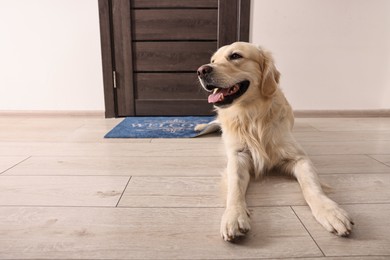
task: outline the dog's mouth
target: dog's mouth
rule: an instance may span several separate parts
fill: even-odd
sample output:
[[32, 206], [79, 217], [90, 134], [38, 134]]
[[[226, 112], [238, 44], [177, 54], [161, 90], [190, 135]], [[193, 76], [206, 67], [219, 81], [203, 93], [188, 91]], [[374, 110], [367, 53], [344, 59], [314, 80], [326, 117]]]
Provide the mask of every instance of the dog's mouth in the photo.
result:
[[245, 80], [227, 88], [223, 88], [211, 85], [207, 85], [207, 87], [206, 88], [213, 91], [213, 93], [209, 95], [208, 100], [208, 102], [213, 104], [216, 106], [222, 106], [231, 104], [233, 101], [243, 95], [247, 90], [250, 84], [249, 80]]

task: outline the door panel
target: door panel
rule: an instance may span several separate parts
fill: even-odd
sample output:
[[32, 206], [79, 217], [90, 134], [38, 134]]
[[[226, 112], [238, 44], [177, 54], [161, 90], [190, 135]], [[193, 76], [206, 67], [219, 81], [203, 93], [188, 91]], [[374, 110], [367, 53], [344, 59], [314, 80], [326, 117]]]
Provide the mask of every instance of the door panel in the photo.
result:
[[198, 67], [203, 64], [209, 62], [211, 56], [215, 51], [217, 47], [217, 42], [133, 42], [135, 56], [134, 63], [134, 71], [138, 72], [141, 71], [192, 71], [195, 73]]
[[213, 113], [212, 106], [207, 103], [207, 94], [201, 90], [196, 75], [196, 71], [199, 66], [209, 62], [211, 56], [218, 47], [239, 40], [248, 42], [249, 32], [249, 14], [250, 0], [98, 0], [101, 25], [102, 52], [106, 113], [106, 117], [119, 116], [150, 115], [205, 115]]
[[197, 99], [201, 99], [205, 100], [207, 96], [206, 92], [202, 89], [196, 74], [191, 72], [192, 73], [171, 73], [168, 78], [166, 73], [134, 73], [135, 78], [136, 100], [156, 100], [161, 99], [180, 100]]
[[166, 10], [156, 9], [148, 9], [144, 10], [134, 10], [132, 23], [133, 23], [134, 40], [138, 41], [147, 40], [217, 40], [217, 21], [218, 13], [217, 9], [170, 9]]
[[133, 3], [133, 8], [217, 8], [218, 6], [218, 0], [134, 0]]

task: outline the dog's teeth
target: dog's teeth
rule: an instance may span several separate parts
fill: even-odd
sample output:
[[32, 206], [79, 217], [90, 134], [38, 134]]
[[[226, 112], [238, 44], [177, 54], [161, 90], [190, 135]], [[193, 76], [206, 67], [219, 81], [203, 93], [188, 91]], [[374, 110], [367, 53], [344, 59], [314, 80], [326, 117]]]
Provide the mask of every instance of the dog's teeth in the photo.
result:
[[213, 92], [214, 95], [218, 90], [216, 87]]

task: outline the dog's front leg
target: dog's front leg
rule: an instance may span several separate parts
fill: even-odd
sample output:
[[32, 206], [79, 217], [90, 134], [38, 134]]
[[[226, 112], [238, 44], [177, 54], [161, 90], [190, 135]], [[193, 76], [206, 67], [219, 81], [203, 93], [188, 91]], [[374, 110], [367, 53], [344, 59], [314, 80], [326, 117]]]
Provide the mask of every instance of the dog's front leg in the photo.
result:
[[243, 236], [250, 230], [250, 225], [249, 212], [247, 208], [245, 197], [250, 178], [250, 156], [244, 152], [235, 152], [228, 153], [227, 178], [227, 196], [226, 209], [223, 215], [221, 223], [221, 236], [226, 241], [232, 241], [238, 237]]
[[326, 196], [322, 189], [316, 172], [309, 159], [305, 158], [298, 161], [295, 165], [293, 172], [301, 187], [305, 199], [311, 209], [314, 216], [318, 222], [324, 226], [327, 231], [336, 233], [340, 236], [348, 236], [351, 230], [353, 223], [347, 212], [341, 208], [338, 204]]

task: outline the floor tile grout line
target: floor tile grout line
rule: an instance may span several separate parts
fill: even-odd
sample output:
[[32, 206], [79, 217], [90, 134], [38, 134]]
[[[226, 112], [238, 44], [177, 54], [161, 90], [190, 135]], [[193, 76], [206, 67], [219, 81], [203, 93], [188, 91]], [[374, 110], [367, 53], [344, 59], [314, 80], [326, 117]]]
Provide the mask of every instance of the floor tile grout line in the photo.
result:
[[[33, 155], [29, 157], [40, 158], [44, 157], [42, 158], [50, 157], [48, 158], [57, 157], [67, 157], [72, 158], [76, 157], [87, 158], [129, 158], [127, 157], [136, 158], [142, 158], [146, 156], [141, 156], [135, 155], [137, 156], [117, 155], [112, 155], [108, 156], [104, 155], [90, 155], [84, 156], [74, 155], [70, 154], [72, 155]], [[226, 158], [226, 156], [224, 155], [212, 155], [214, 156], [206, 155], [201, 155], [197, 156], [194, 156], [197, 157], [207, 158], [212, 157], [217, 157]], [[152, 156], [150, 157], [157, 158], [175, 158], [178, 156], [167, 156], [161, 155], [159, 156]], [[14, 157], [18, 155], [12, 155], [8, 156], [0, 155], [0, 157]], [[195, 157], [193, 156], [187, 155], [189, 156], [180, 156], [180, 158], [183, 157], [193, 158]], [[134, 144], [132, 143], [127, 143], [130, 144]], [[123, 144], [125, 143], [121, 143], [119, 144]]]
[[320, 247], [317, 242], [313, 237], [312, 235], [302, 221], [297, 214], [293, 208], [293, 206], [290, 206], [290, 208], [301, 224], [309, 235], [320, 251], [325, 258], [326, 256], [323, 251]]
[[[17, 174], [13, 175], [5, 175], [3, 176], [12, 177], [119, 177], [128, 177], [132, 176], [137, 177], [142, 177], [140, 176], [135, 176], [130, 174], [116, 175], [91, 175], [93, 174], [85, 175], [78, 175], [66, 174], [62, 175], [42, 174]], [[171, 176], [174, 177], [179, 177], [177, 176]], [[152, 177], [154, 176], [149, 176]], [[148, 175], [147, 177], [149, 177]]]
[[[390, 205], [390, 201], [386, 202], [355, 202], [339, 203], [336, 204], [346, 206], [363, 205]], [[308, 207], [308, 205], [306, 204], [294, 204], [296, 205], [280, 205], [279, 206], [283, 207], [282, 206], [301, 207], [303, 206]], [[274, 205], [274, 206], [278, 206], [278, 205]], [[255, 207], [257, 206], [252, 206]]]
[[[43, 208], [97, 208], [118, 209], [215, 209], [225, 209], [225, 205], [201, 207], [197, 206], [163, 206], [153, 207], [149, 206], [143, 207], [138, 206], [134, 207], [135, 206], [119, 206], [117, 207], [113, 205], [113, 206], [103, 206], [79, 205], [81, 206], [73, 205], [0, 205], [0, 208], [13, 207], [23, 207], [32, 208], [36, 207]], [[250, 209], [257, 208], [287, 208], [291, 207], [288, 205], [282, 206], [284, 205], [280, 206], [251, 206], [247, 207]], [[305, 206], [303, 205], [297, 205], [300, 206]]]
[[100, 205], [101, 206], [94, 205], [96, 206], [86, 205], [78, 205], [80, 206], [74, 205], [0, 205], [0, 209], [3, 208], [18, 208], [16, 207], [25, 208], [86, 208], [88, 209], [93, 208], [100, 209], [98, 208], [111, 209], [116, 209], [115, 205], [110, 206], [106, 206]]
[[[226, 157], [222, 155], [210, 155], [206, 156], [202, 155], [183, 155], [183, 156], [175, 154], [176, 155], [166, 156], [161, 156], [146, 154], [146, 153], [143, 155], [134, 155], [130, 154], [126, 156], [120, 155], [110, 155], [110, 157], [115, 158], [129, 157], [133, 158], [137, 157], [138, 158], [151, 158], [149, 157], [156, 158], [186, 158], [190, 157], [195, 158], [205, 158], [203, 157], [213, 158]], [[60, 153], [53, 155], [42, 153], [32, 154], [33, 157], [46, 157], [50, 158], [57, 157], [83, 157], [83, 155], [79, 154], [73, 155], [75, 154], [64, 153]], [[308, 153], [308, 156], [335, 156], [340, 155], [338, 156], [353, 155], [366, 155], [363, 153], [356, 152], [348, 153], [344, 152], [346, 153]], [[14, 153], [16, 154], [4, 155], [0, 154], [0, 157], [4, 157], [6, 156], [10, 157], [23, 156], [30, 156], [26, 154], [18, 154]], [[102, 154], [100, 155], [89, 156], [87, 157], [94, 158], [107, 158], [107, 155]], [[380, 155], [390, 155], [390, 153], [385, 152], [387, 153], [380, 153]], [[190, 150], [184, 150], [187, 152]], [[135, 151], [131, 151], [132, 154]]]
[[[379, 160], [378, 160], [370, 155], [371, 154], [366, 154], [364, 155], [376, 161], [389, 168], [390, 170], [390, 165], [387, 164]], [[380, 154], [379, 154], [377, 155], [382, 155]]]
[[117, 208], [124, 194], [125, 193], [128, 186], [132, 178], [132, 176], [129, 176], [129, 178], [124, 188], [122, 193], [121, 194], [120, 198], [119, 198], [117, 203], [115, 207]]
[[313, 131], [316, 132], [325, 132], [321, 130], [311, 124], [312, 123], [307, 123], [308, 126], [311, 127], [317, 131]]
[[214, 175], [206, 175], [202, 176], [196, 175], [189, 175], [185, 176], [177, 175], [166, 175], [162, 176], [154, 175], [135, 175], [131, 174], [105, 175], [107, 174], [101, 175], [94, 175], [90, 174], [86, 175], [76, 175], [66, 174], [62, 175], [44, 174], [38, 175], [40, 174], [16, 174], [14, 175], [4, 175], [2, 176], [15, 177], [131, 177], [129, 176], [136, 178], [220, 178], [220, 176]]
[[24, 162], [32, 157], [33, 156], [27, 156], [26, 158], [20, 161], [14, 165], [5, 170], [1, 172], [0, 171], [0, 175], [1, 175], [5, 176], [3, 174], [17, 166]]
[[[195, 158], [206, 158], [204, 157], [213, 158], [226, 158], [226, 156], [222, 153], [218, 155], [210, 155], [212, 154], [206, 155], [167, 155], [152, 155], [148, 154], [142, 155], [130, 155], [132, 154], [124, 155], [111, 155], [108, 157], [117, 158], [129, 157], [134, 158], [150, 157], [155, 158], [184, 158], [188, 157]], [[70, 157], [68, 158], [76, 157], [99, 158], [105, 158], [108, 156], [105, 154], [99, 154], [84, 156], [84, 155], [68, 153], [60, 154], [46, 154], [42, 153], [40, 154], [36, 154], [31, 156], [38, 157]], [[363, 156], [367, 154], [360, 152], [353, 152], [333, 153], [335, 152], [329, 153], [322, 153], [314, 152], [307, 155], [310, 156], [322, 157], [329, 156]], [[24, 154], [10, 154], [9, 156], [28, 156], [30, 155]], [[390, 152], [383, 152], [379, 155], [390, 155]], [[4, 157], [6, 155], [0, 155]], [[129, 152], [134, 152], [133, 150]], [[130, 145], [133, 143], [129, 143]], [[119, 143], [122, 144], [124, 143]], [[185, 145], [187, 144], [182, 144]]]
[[[0, 208], [13, 207], [25, 207], [32, 208], [36, 207], [43, 208], [97, 208], [120, 209], [181, 209], [214, 209], [212, 208], [220, 209], [224, 209], [225, 207], [224, 205], [208, 206], [202, 206], [204, 207], [196, 206], [139, 206], [119, 206], [111, 205], [113, 206], [95, 205], [0, 205]], [[260, 205], [248, 206], [249, 209], [266, 208], [280, 208], [303, 207], [308, 207], [308, 205], [300, 204], [295, 205]], [[358, 203], [352, 204], [354, 203], [342, 204], [340, 203], [339, 205], [347, 206], [364, 205], [390, 205], [390, 201], [389, 203]]]
[[[222, 180], [222, 177], [219, 175], [145, 175], [123, 174], [117, 174], [113, 175], [103, 174], [84, 174], [80, 175], [72, 174], [15, 174], [13, 175], [4, 175], [2, 176], [15, 177], [122, 177], [143, 178], [198, 178], [217, 178]], [[328, 177], [333, 175], [337, 176], [358, 175], [362, 176], [363, 175], [390, 175], [390, 167], [388, 172], [363, 172], [357, 173], [359, 172], [343, 173], [338, 172], [332, 173], [319, 173], [319, 177], [324, 176]], [[252, 183], [261, 184], [262, 180], [258, 181], [250, 181]], [[293, 180], [292, 179], [291, 183], [299, 183]], [[283, 176], [280, 176], [280, 179], [283, 180]], [[265, 177], [264, 182], [269, 178]], [[13, 167], [6, 170], [7, 171]]]
[[[37, 140], [32, 143], [41, 143], [45, 144], [49, 143], [66, 144], [119, 144], [117, 143], [124, 144], [178, 144], [194, 144], [207, 143], [222, 144], [222, 139], [221, 141], [201, 142], [197, 142], [193, 141], [189, 142], [182, 142], [170, 141], [172, 142], [165, 141], [153, 142], [149, 141], [129, 142], [121, 142], [120, 140], [110, 141], [105, 139], [97, 142], [95, 141], [66, 141], [68, 140], [58, 141], [54, 142], [50, 141]], [[357, 140], [359, 139], [353, 140], [329, 140], [325, 141], [319, 140], [301, 140], [295, 137], [296, 141], [300, 143], [311, 143], [309, 142], [318, 143], [324, 143], [331, 142], [335, 143], [356, 142], [383, 142], [381, 141], [389, 142], [390, 140], [390, 139], [373, 139]], [[2, 141], [2, 143], [23, 143], [23, 141]]]
[[[324, 143], [335, 143], [339, 144], [342, 143], [362, 143], [364, 144], [369, 143], [373, 143], [390, 142], [390, 140], [342, 140], [338, 141], [332, 140], [323, 141], [315, 140], [316, 141], [310, 140], [306, 140], [308, 141], [302, 140], [296, 140], [300, 143], [310, 144], [311, 143], [315, 144], [319, 143], [323, 144]], [[365, 153], [360, 153], [363, 154]]]
[[[134, 158], [187, 158], [221, 158], [227, 158], [223, 155], [186, 155], [180, 156], [176, 155], [166, 156], [162, 156], [146, 154], [144, 155], [110, 155], [109, 158], [129, 158], [127, 157]], [[22, 154], [0, 155], [0, 157], [14, 157], [18, 156], [23, 157], [21, 156], [40, 157], [45, 157], [49, 158], [62, 157], [77, 158], [75, 157], [88, 158], [108, 158], [107, 155], [102, 154], [100, 155], [90, 155], [86, 156], [82, 155], [66, 154], [57, 154], [53, 155], [49, 154], [44, 154], [40, 153], [42, 154], [36, 154], [32, 155]], [[344, 155], [346, 154], [342, 154], [340, 155]], [[122, 144], [124, 143], [119, 143]], [[128, 143], [131, 144], [133, 143]], [[130, 151], [133, 152], [135, 151]], [[362, 154], [357, 154], [360, 155]]]
[[307, 143], [311, 142], [316, 143], [330, 143], [328, 142], [337, 143], [354, 142], [363, 142], [367, 141], [368, 142], [385, 141], [390, 141], [390, 139], [384, 140], [376, 140], [378, 139], [368, 140], [368, 139], [363, 141], [353, 140], [347, 141], [343, 141], [339, 140], [341, 141], [333, 140], [321, 141], [315, 140], [317, 141], [311, 141], [297, 140], [297, 139], [296, 137], [296, 141], [300, 143]]
[[[341, 255], [339, 256], [328, 256], [330, 257], [324, 256], [300, 256], [292, 258], [294, 259], [314, 259], [312, 258], [324, 259], [324, 260], [335, 257], [342, 259], [351, 259], [350, 256]], [[287, 256], [285, 257], [273, 257], [271, 258], [267, 257], [263, 258], [255, 257], [250, 257], [242, 258], [248, 260], [254, 259], [253, 260], [284, 260], [292, 259], [291, 257]], [[184, 258], [187, 260], [225, 260], [230, 259], [232, 258]], [[369, 257], [366, 259], [370, 259], [373, 257], [387, 257], [390, 255], [352, 255], [353, 259], [356, 257]], [[55, 258], [55, 260], [69, 260], [69, 258]], [[98, 258], [83, 258], [83, 260], [95, 260]], [[118, 258], [103, 258], [106, 260], [118, 260]], [[27, 258], [11, 258], [14, 260], [24, 260]], [[158, 258], [161, 260], [172, 260], [172, 258]], [[133, 259], [131, 258], [126, 258], [126, 260], [129, 259]]]
[[336, 176], [357, 175], [376, 175], [374, 174], [382, 175], [386, 175], [390, 174], [390, 168], [389, 166], [389, 171], [382, 172], [378, 171], [368, 172], [344, 172], [326, 173], [318, 173], [319, 177], [323, 176], [338, 175]]
[[[361, 254], [363, 255], [340, 255], [322, 256], [314, 256], [314, 258], [320, 258], [325, 260], [327, 259], [336, 257], [342, 259], [352, 259], [350, 258], [355, 259], [355, 257], [370, 257], [367, 259], [370, 259], [372, 257], [386, 257], [390, 255], [382, 255], [384, 254], [378, 255], [367, 255]], [[264, 258], [260, 258], [264, 260], [279, 259], [283, 260], [284, 259], [291, 259], [291, 257], [290, 257], [286, 256], [288, 257]], [[311, 256], [301, 256], [293, 259], [313, 259], [313, 257]]]

